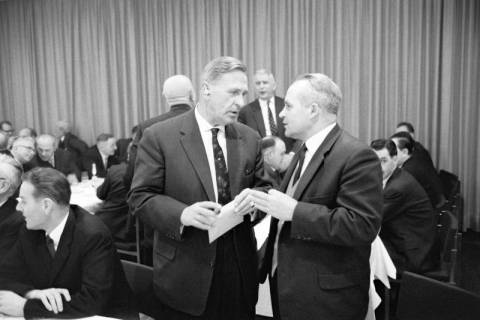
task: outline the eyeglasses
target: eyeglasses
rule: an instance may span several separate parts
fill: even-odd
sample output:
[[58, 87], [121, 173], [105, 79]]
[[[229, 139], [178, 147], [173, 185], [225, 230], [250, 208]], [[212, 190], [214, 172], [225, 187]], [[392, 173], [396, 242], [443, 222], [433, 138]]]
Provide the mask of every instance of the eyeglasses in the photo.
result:
[[29, 150], [33, 152], [35, 152], [35, 148], [30, 146], [22, 145], [17, 145], [18, 147], [22, 147]]

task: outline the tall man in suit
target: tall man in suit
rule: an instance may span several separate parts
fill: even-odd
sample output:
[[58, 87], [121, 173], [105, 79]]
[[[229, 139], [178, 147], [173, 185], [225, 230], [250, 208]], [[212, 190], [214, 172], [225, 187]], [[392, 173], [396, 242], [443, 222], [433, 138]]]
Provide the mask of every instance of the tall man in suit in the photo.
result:
[[82, 159], [85, 153], [88, 149], [88, 145], [86, 143], [71, 132], [72, 128], [70, 123], [64, 120], [57, 121], [57, 132], [56, 134], [59, 140], [58, 148], [67, 150], [72, 154], [76, 163], [80, 170], [88, 170], [82, 167]]
[[279, 114], [284, 105], [284, 101], [282, 98], [275, 96], [276, 82], [272, 73], [264, 69], [256, 70], [254, 77], [255, 91], [258, 98], [241, 109], [238, 119], [241, 122], [247, 125], [259, 133], [261, 137], [269, 136], [271, 135], [280, 137], [285, 142], [288, 153], [293, 148], [294, 140], [286, 137], [285, 134], [285, 128], [279, 116]]
[[432, 251], [434, 245], [436, 229], [436, 220], [433, 208], [426, 193], [419, 183], [407, 172], [397, 167], [397, 149], [393, 141], [384, 139], [373, 140], [371, 146], [379, 158], [382, 166], [383, 180], [383, 216], [380, 237], [385, 245], [396, 267], [398, 272], [407, 271], [422, 273], [435, 267], [437, 262]]
[[155, 230], [154, 257], [154, 287], [157, 298], [164, 306], [165, 319], [254, 319], [258, 288], [257, 275], [256, 244], [250, 220], [251, 207], [237, 211], [237, 215], [245, 215], [241, 223], [210, 244], [207, 232], [216, 221], [216, 217], [222, 206], [228, 203], [245, 188], [267, 186], [262, 179], [263, 165], [258, 135], [251, 128], [236, 122], [240, 108], [244, 103], [244, 96], [248, 90], [246, 68], [239, 60], [231, 57], [219, 57], [208, 63], [203, 72], [199, 102], [194, 110], [151, 126], [145, 131], [139, 147], [130, 197], [131, 207], [145, 223], [153, 226]]
[[241, 201], [241, 206], [250, 203], [256, 208], [273, 216], [260, 278], [265, 277], [268, 272], [271, 276], [273, 312], [276, 319], [331, 319], [363, 319], [367, 313], [370, 271], [369, 261], [371, 244], [379, 231], [382, 206], [382, 173], [378, 158], [371, 149], [340, 128], [336, 121], [342, 95], [337, 85], [324, 74], [307, 74], [297, 79], [288, 89], [285, 100], [285, 107], [281, 113], [287, 135], [305, 142], [292, 161], [279, 191], [271, 189], [268, 194], [252, 191]]
[[163, 94], [170, 109], [169, 111], [158, 116], [147, 120], [138, 125], [138, 129], [129, 152], [129, 162], [124, 179], [125, 185], [128, 191], [131, 186], [132, 179], [133, 177], [138, 146], [145, 130], [153, 124], [175, 117], [192, 109], [195, 103], [195, 94], [192, 82], [189, 78], [183, 75], [175, 75], [165, 79], [163, 86]]
[[22, 168], [12, 157], [2, 154], [0, 154], [0, 264], [10, 249], [18, 238], [18, 233], [24, 221], [22, 214], [16, 210], [17, 201], [14, 197], [21, 182]]
[[57, 140], [53, 135], [43, 134], [36, 138], [36, 154], [29, 163], [26, 164], [26, 171], [36, 167], [49, 167], [54, 168], [63, 173], [71, 184], [78, 182], [81, 178], [81, 174], [80, 170], [77, 166], [72, 155], [69, 151], [57, 148]]
[[12, 316], [31, 318], [75, 318], [97, 315], [121, 318], [137, 318], [132, 312], [129, 289], [109, 231], [99, 219], [77, 206], [69, 205], [71, 192], [69, 184], [63, 174], [53, 168], [36, 168], [24, 174], [17, 207], [24, 214], [26, 225], [20, 232], [19, 239], [0, 265], [0, 289], [0, 313]]
[[83, 158], [83, 166], [86, 170], [89, 178], [92, 178], [95, 172], [92, 172], [94, 167], [96, 170], [96, 176], [103, 178], [105, 178], [107, 173], [107, 169], [114, 165], [119, 163], [119, 162], [115, 155], [116, 145], [116, 140], [111, 134], [105, 133], [101, 133], [97, 138], [97, 144], [88, 149]]

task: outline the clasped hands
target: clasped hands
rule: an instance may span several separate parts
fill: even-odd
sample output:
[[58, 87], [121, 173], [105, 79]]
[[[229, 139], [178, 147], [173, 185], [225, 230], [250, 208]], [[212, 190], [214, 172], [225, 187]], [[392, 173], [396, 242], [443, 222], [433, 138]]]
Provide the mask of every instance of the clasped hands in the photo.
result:
[[56, 314], [63, 311], [63, 307], [62, 294], [66, 301], [70, 301], [71, 297], [67, 289], [57, 288], [48, 288], [50, 289], [38, 290], [30, 290], [25, 296], [25, 298], [11, 291], [0, 291], [0, 314], [3, 314], [11, 316], [22, 317], [24, 316], [23, 310], [27, 299], [37, 299], [41, 300], [46, 309], [55, 313]]
[[[239, 215], [244, 215], [259, 210], [271, 215], [280, 220], [288, 221], [292, 220], [293, 212], [297, 203], [296, 200], [285, 194], [276, 190], [272, 189], [267, 193], [252, 189], [246, 188], [234, 198], [235, 213]], [[203, 230], [208, 230], [215, 225], [216, 219], [222, 207], [220, 204], [210, 201], [204, 201], [195, 203], [185, 208], [182, 212], [180, 219], [183, 226], [191, 226]]]

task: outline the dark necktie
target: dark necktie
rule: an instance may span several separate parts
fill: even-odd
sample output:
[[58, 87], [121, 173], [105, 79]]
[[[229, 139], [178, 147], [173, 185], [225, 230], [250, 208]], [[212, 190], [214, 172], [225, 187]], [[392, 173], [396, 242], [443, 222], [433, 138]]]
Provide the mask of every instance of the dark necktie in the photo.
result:
[[271, 133], [271, 135], [276, 136], [278, 132], [277, 127], [274, 120], [273, 114], [270, 108], [270, 100], [267, 100], [267, 107], [269, 120], [269, 124]]
[[217, 187], [218, 197], [218, 204], [224, 205], [230, 202], [231, 198], [229, 182], [228, 170], [226, 164], [225, 158], [222, 150], [218, 142], [217, 136], [220, 128], [212, 128], [212, 140], [214, 156], [214, 162], [215, 166]]
[[304, 143], [299, 151], [299, 153], [298, 166], [295, 172], [293, 179], [292, 185], [296, 185], [295, 184], [300, 177], [304, 161], [305, 157], [305, 154], [307, 150], [307, 148], [305, 144]]
[[46, 235], [46, 242], [47, 248], [51, 257], [54, 258], [55, 254], [55, 250], [54, 243], [53, 239]]

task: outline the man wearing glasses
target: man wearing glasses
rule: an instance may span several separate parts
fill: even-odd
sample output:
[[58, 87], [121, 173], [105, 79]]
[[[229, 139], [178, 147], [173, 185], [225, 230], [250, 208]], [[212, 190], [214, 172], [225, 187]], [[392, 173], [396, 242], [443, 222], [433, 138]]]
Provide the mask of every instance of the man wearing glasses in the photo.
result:
[[25, 169], [24, 165], [30, 161], [34, 157], [35, 153], [35, 140], [30, 137], [19, 137], [13, 141], [11, 152], [12, 155], [15, 160], [22, 165], [23, 169]]

